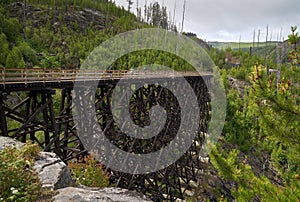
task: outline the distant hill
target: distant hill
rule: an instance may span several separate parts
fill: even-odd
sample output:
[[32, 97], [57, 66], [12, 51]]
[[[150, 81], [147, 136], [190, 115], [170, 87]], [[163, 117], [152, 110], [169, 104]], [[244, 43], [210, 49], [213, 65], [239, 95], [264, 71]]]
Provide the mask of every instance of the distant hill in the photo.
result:
[[[289, 51], [291, 50], [291, 46], [287, 40], [286, 41], [280, 42], [274, 41], [266, 43], [267, 42], [260, 42], [259, 45], [256, 42], [253, 49], [253, 43], [251, 42], [240, 42], [242, 43], [234, 42], [216, 42], [218, 41], [208, 42], [208, 44], [213, 48], [221, 50], [225, 50], [229, 48], [233, 50], [238, 50], [251, 53], [252, 54], [270, 60], [275, 63], [288, 63], [289, 61]], [[300, 48], [300, 44], [298, 44], [299, 49]]]
[[[243, 49], [250, 49], [248, 48], [253, 47], [253, 43], [251, 42], [240, 42], [242, 43], [236, 42], [225, 42], [211, 41], [207, 43], [214, 48], [221, 49], [223, 49], [230, 48], [234, 50]], [[268, 42], [266, 45], [266, 42], [260, 42], [259, 45], [259, 47], [257, 43], [254, 43], [254, 47], [257, 48], [257, 47], [259, 48], [269, 46], [274, 46], [279, 42], [273, 41], [272, 42]]]

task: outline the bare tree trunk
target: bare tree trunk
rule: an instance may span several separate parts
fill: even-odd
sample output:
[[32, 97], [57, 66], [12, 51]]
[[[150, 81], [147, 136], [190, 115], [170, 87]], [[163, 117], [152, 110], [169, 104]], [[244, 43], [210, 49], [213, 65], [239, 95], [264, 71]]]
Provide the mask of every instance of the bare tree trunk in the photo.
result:
[[[265, 47], [269, 46], [268, 45], [268, 26], [267, 24], [266, 31], [266, 42]], [[267, 71], [268, 73], [269, 69], [268, 65], [266, 65], [267, 63], [267, 51], [265, 51], [265, 62], [264, 62], [266, 66], [267, 66]]]
[[259, 42], [260, 38], [260, 29], [258, 29], [258, 37], [257, 48], [259, 48], [259, 44], [260, 40]]
[[253, 49], [255, 45], [255, 40], [256, 32], [254, 28], [253, 35]]
[[175, 21], [176, 10], [177, 4], [177, 0], [175, 0], [174, 10], [173, 13], [172, 26], [176, 24]]
[[240, 32], [239, 41], [239, 52], [240, 50], [241, 38], [241, 34]]
[[279, 37], [279, 41], [283, 40], [282, 39], [282, 26], [281, 28]]
[[255, 38], [256, 32], [255, 34], [255, 30], [254, 28], [253, 35], [253, 43], [251, 48], [250, 46], [250, 54], [251, 56], [254, 50], [255, 42]]
[[65, 8], [66, 10], [66, 14], [68, 11], [68, 6], [69, 2], [68, 1], [70, 0], [65, 0], [66, 4]]
[[266, 31], [266, 46], [268, 46], [268, 39], [269, 29], [267, 24]]
[[181, 30], [181, 34], [183, 32], [184, 24], [185, 17], [186, 5], [186, 0], [184, 0], [183, 9], [182, 23]]
[[24, 9], [23, 7], [23, 13], [24, 27], [24, 39], [26, 40], [27, 37], [26, 32], [26, 22], [27, 24], [26, 19], [27, 21], [26, 16], [26, 0], [23, 1], [23, 5]]
[[145, 0], [144, 11], [144, 19], [148, 24], [147, 10], [147, 0]]
[[140, 13], [139, 5], [139, 1], [137, 0], [136, 5], [136, 9], [137, 15], [136, 13], [137, 18], [137, 22], [142, 20], [139, 18], [141, 18]]

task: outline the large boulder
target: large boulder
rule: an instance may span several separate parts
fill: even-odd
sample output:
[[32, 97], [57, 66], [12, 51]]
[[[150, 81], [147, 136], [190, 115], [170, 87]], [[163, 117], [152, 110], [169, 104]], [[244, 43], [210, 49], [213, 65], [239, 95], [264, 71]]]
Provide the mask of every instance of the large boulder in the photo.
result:
[[148, 199], [144, 196], [136, 192], [130, 191], [125, 189], [117, 188], [109, 188], [99, 189], [84, 187], [83, 188], [67, 187], [68, 188], [59, 189], [58, 192], [59, 192], [54, 198], [54, 202], [148, 202], [152, 200]]
[[67, 187], [73, 185], [74, 183], [72, 179], [70, 171], [67, 166], [56, 154], [48, 152], [40, 152], [39, 155], [34, 163], [34, 169], [38, 174], [44, 188], [47, 188], [51, 190], [54, 190]]
[[0, 136], [0, 151], [4, 149], [4, 148], [11, 147], [16, 147], [17, 149], [21, 149], [24, 145], [24, 144], [14, 139], [8, 137], [4, 137]]

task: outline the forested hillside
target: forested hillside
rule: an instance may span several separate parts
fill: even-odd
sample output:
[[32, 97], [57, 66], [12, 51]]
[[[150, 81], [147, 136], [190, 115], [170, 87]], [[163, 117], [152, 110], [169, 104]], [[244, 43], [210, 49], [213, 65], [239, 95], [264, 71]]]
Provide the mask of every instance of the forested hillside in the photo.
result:
[[72, 68], [79, 67], [80, 63], [96, 46], [114, 34], [146, 25], [138, 22], [134, 16], [122, 8], [118, 8], [115, 4], [107, 1], [49, 1], [44, 0], [40, 1], [26, 1], [26, 5], [20, 2], [12, 1], [8, 2], [4, 0], [1, 4], [0, 14], [1, 26], [1, 44], [2, 48], [0, 65], [7, 67], [32, 67], [37, 66], [45, 68]]
[[[176, 31], [176, 26], [170, 23], [166, 11], [166, 7], [160, 6], [157, 2], [149, 5], [145, 5], [145, 16], [136, 16], [130, 12], [131, 6], [125, 9], [118, 7], [111, 1], [104, 0], [100, 1], [88, 0], [61, 1], [35, 0], [27, 0], [26, 3], [12, 0], [10, 1], [1, 1], [0, 14], [0, 34], [1, 47], [0, 60], [0, 66], [6, 67], [29, 68], [35, 67], [48, 68], [79, 68], [81, 63], [95, 47], [116, 34], [139, 28], [154, 27], [158, 27]], [[129, 69], [135, 65], [143, 65], [155, 63], [162, 64], [170, 63], [174, 68], [181, 69], [189, 68], [178, 62], [173, 64], [173, 61], [164, 61], [165, 53], [154, 51], [142, 53], [146, 56], [147, 60], [140, 61], [136, 60], [134, 55], [130, 57], [131, 64], [128, 57], [126, 56], [116, 62], [114, 69]], [[198, 39], [203, 45], [207, 47], [207, 44]]]

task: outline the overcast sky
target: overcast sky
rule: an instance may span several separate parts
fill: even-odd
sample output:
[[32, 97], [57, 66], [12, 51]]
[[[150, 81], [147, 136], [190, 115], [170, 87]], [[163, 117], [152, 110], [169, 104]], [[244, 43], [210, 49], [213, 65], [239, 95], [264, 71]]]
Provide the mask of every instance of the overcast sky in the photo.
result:
[[[255, 40], [257, 41], [258, 30], [260, 30], [260, 41], [266, 41], [266, 27], [269, 26], [269, 39], [276, 40], [280, 38], [280, 33], [282, 33], [281, 40], [282, 38], [287, 39], [287, 37], [290, 33], [290, 27], [296, 25], [300, 28], [300, 0], [186, 0], [186, 12], [184, 26], [183, 30], [186, 32], [192, 32], [197, 34], [199, 38], [209, 41], [239, 41], [241, 35], [241, 41], [252, 41], [254, 30], [256, 34]], [[176, 9], [175, 16], [177, 27], [181, 24], [183, 12], [183, 6], [184, 0], [147, 0], [148, 4], [158, 1], [162, 5], [167, 6], [169, 14], [174, 15], [174, 9], [176, 4]], [[145, 4], [145, 0], [131, 0], [135, 3], [132, 6], [132, 11], [136, 11], [137, 1], [142, 9], [142, 11]], [[127, 9], [127, 0], [115, 0], [117, 5], [122, 5]]]

